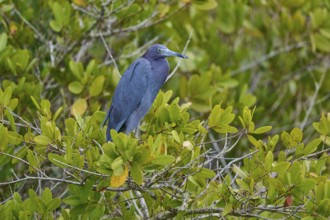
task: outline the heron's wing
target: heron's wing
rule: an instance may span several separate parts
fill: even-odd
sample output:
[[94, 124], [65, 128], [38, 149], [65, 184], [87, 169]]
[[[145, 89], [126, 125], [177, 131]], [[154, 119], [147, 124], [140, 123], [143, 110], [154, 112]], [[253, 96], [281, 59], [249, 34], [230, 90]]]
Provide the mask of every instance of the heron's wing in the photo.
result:
[[142, 99], [145, 94], [148, 80], [148, 76], [152, 73], [150, 62], [144, 58], [140, 58], [130, 65], [121, 78], [114, 93], [111, 106], [107, 115], [108, 119], [109, 119], [107, 132], [114, 128], [116, 131], [120, 131], [120, 130], [133, 111], [138, 107]]

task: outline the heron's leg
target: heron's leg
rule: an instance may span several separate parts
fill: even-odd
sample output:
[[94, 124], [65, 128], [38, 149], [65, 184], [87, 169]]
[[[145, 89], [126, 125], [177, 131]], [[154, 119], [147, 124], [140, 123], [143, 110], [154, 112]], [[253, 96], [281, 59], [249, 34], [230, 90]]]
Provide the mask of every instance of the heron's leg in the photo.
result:
[[139, 140], [140, 135], [140, 131], [139, 126], [140, 128], [140, 122], [139, 124], [135, 130], [135, 137]]

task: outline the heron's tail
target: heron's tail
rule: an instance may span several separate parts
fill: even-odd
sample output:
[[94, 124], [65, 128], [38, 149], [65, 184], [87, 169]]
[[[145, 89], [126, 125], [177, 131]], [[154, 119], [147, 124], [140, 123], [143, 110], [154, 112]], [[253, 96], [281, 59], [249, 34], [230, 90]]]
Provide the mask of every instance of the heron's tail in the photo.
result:
[[[101, 125], [101, 130], [105, 125], [108, 121], [109, 123], [110, 118], [110, 108], [109, 111], [108, 111], [104, 120]], [[111, 140], [110, 131], [110, 127], [108, 123], [106, 133], [106, 141], [108, 142], [113, 140]]]
[[110, 109], [107, 113], [105, 118], [101, 125], [101, 128], [103, 128], [108, 120], [109, 120], [110, 114]]

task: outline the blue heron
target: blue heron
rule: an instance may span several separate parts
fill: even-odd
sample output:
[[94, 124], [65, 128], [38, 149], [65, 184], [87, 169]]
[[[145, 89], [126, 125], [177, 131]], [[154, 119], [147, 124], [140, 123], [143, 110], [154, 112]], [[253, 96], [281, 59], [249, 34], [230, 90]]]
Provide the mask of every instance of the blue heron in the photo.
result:
[[108, 122], [106, 134], [106, 141], [112, 141], [110, 131], [111, 129], [128, 134], [139, 126], [139, 124], [142, 119], [148, 112], [161, 87], [166, 80], [169, 72], [169, 65], [166, 57], [174, 56], [184, 58], [188, 58], [187, 56], [170, 50], [163, 45], [155, 44], [148, 49], [144, 55], [133, 62], [123, 74], [116, 88], [112, 98], [112, 102], [103, 124], [103, 125]]

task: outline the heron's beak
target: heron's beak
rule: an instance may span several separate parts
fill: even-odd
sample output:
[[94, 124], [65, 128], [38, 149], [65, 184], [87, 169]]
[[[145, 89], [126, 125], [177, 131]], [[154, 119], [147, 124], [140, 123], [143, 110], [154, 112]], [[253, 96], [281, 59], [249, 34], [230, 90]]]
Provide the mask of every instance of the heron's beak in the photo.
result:
[[168, 49], [164, 49], [163, 51], [162, 49], [162, 54], [166, 57], [174, 56], [187, 59], [188, 57], [182, 54], [172, 51]]

